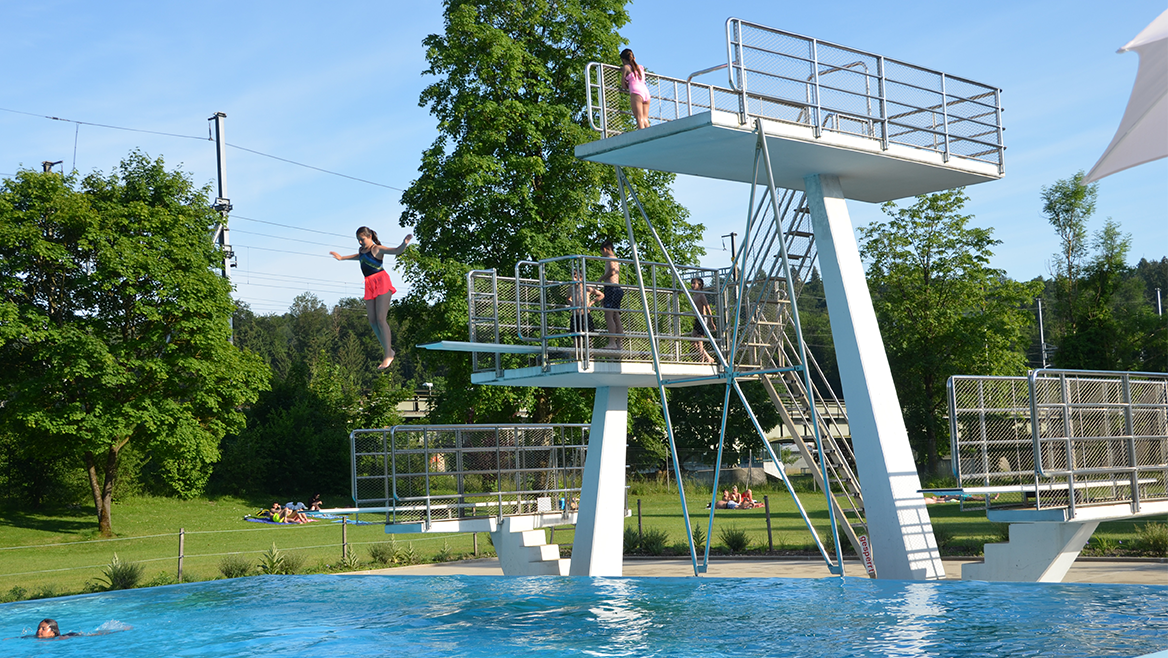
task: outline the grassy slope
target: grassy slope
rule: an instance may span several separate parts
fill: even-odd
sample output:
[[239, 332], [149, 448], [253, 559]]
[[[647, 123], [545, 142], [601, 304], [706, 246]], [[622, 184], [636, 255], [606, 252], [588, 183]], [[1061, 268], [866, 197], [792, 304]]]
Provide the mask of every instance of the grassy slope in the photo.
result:
[[[184, 574], [187, 580], [219, 578], [218, 565], [224, 553], [244, 553], [254, 564], [274, 542], [279, 549], [304, 556], [302, 573], [339, 570], [341, 525], [320, 521], [300, 526], [272, 526], [244, 522], [241, 517], [271, 503], [271, 499], [213, 497], [184, 501], [166, 498], [139, 497], [116, 502], [112, 517], [118, 541], [97, 541], [95, 517], [88, 508], [36, 510], [0, 509], [0, 600], [16, 586], [31, 594], [66, 594], [82, 592], [88, 582], [97, 580], [115, 552], [124, 561], [141, 562], [145, 568], [143, 582], [172, 580], [176, 572], [179, 528], [186, 528]], [[680, 503], [676, 492], [657, 485], [633, 484], [629, 496], [630, 516], [625, 527], [637, 529], [637, 503], [640, 499], [642, 528], [667, 532], [673, 552], [688, 553]], [[929, 507], [945, 555], [979, 555], [984, 542], [999, 541], [999, 529], [977, 511], [961, 512], [955, 503]], [[789, 494], [778, 486], [756, 487], [756, 498], [770, 497], [772, 530], [776, 552], [808, 552], [813, 550], [811, 538]], [[718, 548], [721, 528], [732, 527], [746, 531], [756, 552], [767, 546], [766, 519], [763, 509], [749, 510], [718, 510], [714, 521], [713, 546]], [[399, 534], [393, 537], [402, 545], [409, 543], [424, 562], [446, 550], [451, 558], [472, 555], [471, 535], [423, 535]], [[368, 545], [390, 540], [380, 525], [348, 526], [348, 539], [360, 563], [357, 568], [371, 568]], [[1098, 545], [1099, 539], [1122, 552], [1136, 540], [1137, 522], [1114, 522], [1101, 525], [1090, 546]], [[709, 516], [709, 492], [689, 491], [687, 501], [692, 524], [705, 530]], [[822, 536], [827, 527], [826, 501], [822, 494], [806, 493], [799, 498]], [[555, 533], [556, 544], [569, 545], [575, 532], [564, 527]], [[479, 535], [481, 554], [492, 550], [486, 536]], [[378, 522], [382, 517], [366, 514], [365, 520]]]

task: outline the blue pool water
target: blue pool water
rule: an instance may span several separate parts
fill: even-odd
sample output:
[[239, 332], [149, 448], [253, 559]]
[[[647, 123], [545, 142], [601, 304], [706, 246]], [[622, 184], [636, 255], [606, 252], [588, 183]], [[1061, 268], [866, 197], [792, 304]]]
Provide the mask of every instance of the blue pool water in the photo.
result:
[[[13, 603], [0, 606], [0, 655], [5, 656], [334, 656], [508, 656], [527, 654], [554, 656], [797, 656], [801, 657], [920, 656], [955, 658], [979, 656], [1137, 656], [1168, 649], [1168, 586], [1078, 585], [874, 581], [869, 579], [521, 578], [458, 576], [267, 576]], [[18, 638], [47, 616], [59, 620], [62, 632], [132, 627], [122, 632], [52, 641]]]

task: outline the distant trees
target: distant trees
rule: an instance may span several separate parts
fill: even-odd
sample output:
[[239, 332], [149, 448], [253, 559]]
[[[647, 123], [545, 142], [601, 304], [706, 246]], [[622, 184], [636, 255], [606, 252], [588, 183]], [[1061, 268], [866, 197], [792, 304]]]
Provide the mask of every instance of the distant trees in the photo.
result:
[[268, 370], [258, 358], [231, 345], [228, 320], [233, 307], [228, 284], [212, 270], [222, 258], [207, 236], [216, 220], [204, 190], [196, 189], [184, 173], [167, 171], [162, 163], [135, 151], [109, 175], [93, 174], [83, 179], [23, 171], [0, 184], [0, 296], [0, 427], [17, 459], [84, 469], [101, 533], [112, 533], [111, 502], [123, 455], [133, 453], [149, 464], [155, 480], [173, 493], [187, 498], [201, 492], [217, 459], [221, 437], [244, 426], [241, 405], [250, 404], [267, 384]]
[[1026, 372], [1025, 350], [1033, 317], [1030, 307], [1041, 285], [1010, 280], [1003, 271], [988, 266], [992, 247], [998, 244], [990, 230], [968, 226], [972, 216], [961, 213], [968, 199], [962, 188], [920, 196], [907, 208], [888, 202], [882, 207], [891, 220], [861, 228], [861, 254], [868, 264], [867, 277], [910, 439], [919, 461], [934, 472], [947, 443], [941, 440], [946, 433], [944, 424], [946, 381], [953, 374], [990, 375], [1012, 375]]
[[1048, 286], [1054, 301], [1049, 332], [1050, 342], [1054, 344], [1053, 365], [1062, 368], [1112, 370], [1168, 371], [1168, 335], [1163, 317], [1156, 315], [1155, 287], [1167, 277], [1168, 263], [1160, 265], [1144, 260], [1134, 269], [1126, 263], [1131, 244], [1130, 234], [1123, 233], [1119, 223], [1109, 218], [1089, 242], [1087, 225], [1094, 212], [1098, 183], [1081, 186], [1082, 172], [1042, 189], [1043, 212], [1060, 238], [1060, 251], [1053, 256], [1052, 280]]
[[[289, 497], [307, 497], [313, 493], [339, 494], [350, 490], [350, 433], [353, 429], [391, 426], [403, 422], [395, 406], [412, 395], [420, 381], [411, 350], [401, 348], [392, 370], [379, 372], [372, 366], [381, 359], [381, 348], [369, 328], [362, 300], [345, 298], [330, 310], [309, 292], [296, 297], [287, 313], [256, 316], [243, 304], [235, 314], [236, 345], [259, 354], [272, 368], [272, 387], [246, 410], [247, 427], [223, 441], [223, 459], [216, 468], [211, 484], [218, 490], [235, 493], [269, 493]], [[395, 335], [401, 328], [395, 312], [388, 318]]]

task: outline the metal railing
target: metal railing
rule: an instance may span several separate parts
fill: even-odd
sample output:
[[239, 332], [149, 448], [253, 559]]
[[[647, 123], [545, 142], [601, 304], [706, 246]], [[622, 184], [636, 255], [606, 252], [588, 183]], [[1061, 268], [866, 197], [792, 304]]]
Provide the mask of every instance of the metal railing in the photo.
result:
[[[716, 110], [738, 113], [740, 124], [750, 125], [754, 118], [810, 126], [817, 138], [826, 130], [876, 140], [885, 151], [891, 143], [939, 153], [946, 163], [952, 156], [994, 164], [1004, 171], [1004, 149], [1000, 90], [994, 87], [866, 52], [733, 18], [726, 22], [727, 64], [702, 70], [684, 79], [647, 72], [645, 81], [651, 92], [650, 121], [659, 123]], [[589, 124], [606, 138], [635, 128], [626, 93], [621, 90], [620, 67], [593, 62], [586, 69]], [[728, 73], [728, 87], [692, 82], [695, 76], [725, 68]]]
[[588, 424], [510, 424], [502, 425], [413, 425], [352, 431], [351, 436], [353, 497], [356, 507], [386, 512], [386, 523], [430, 523], [436, 520], [503, 516], [567, 510], [578, 500], [587, 445]]
[[[587, 363], [599, 358], [638, 362], [651, 360], [648, 327], [637, 284], [632, 261], [581, 255], [570, 255], [538, 261], [518, 262], [514, 277], [501, 276], [494, 270], [473, 271], [468, 274], [469, 332], [471, 342], [535, 346], [528, 354], [501, 354], [493, 352], [474, 352], [474, 372], [576, 361]], [[710, 345], [705, 335], [695, 335], [694, 324], [698, 316], [685, 297], [681, 286], [689, 287], [693, 278], [700, 278], [716, 327], [725, 327], [727, 287], [724, 270], [696, 267], [678, 268], [684, 280], [677, 282], [666, 264], [642, 262], [649, 313], [662, 363], [696, 363], [702, 361], [698, 344]], [[600, 281], [609, 262], [620, 263], [622, 284], [612, 284]], [[618, 288], [624, 293], [616, 307], [603, 308], [601, 298], [606, 289]], [[621, 334], [614, 334], [605, 315], [616, 314], [623, 325]], [[608, 350], [609, 341], [616, 341], [619, 347]]]
[[1077, 505], [1129, 503], [1133, 514], [1139, 513], [1141, 502], [1168, 500], [1168, 378], [1167, 374], [1041, 369], [1022, 377], [955, 376], [948, 380], [953, 471], [961, 488], [981, 492], [993, 506], [1066, 507], [1072, 519]]

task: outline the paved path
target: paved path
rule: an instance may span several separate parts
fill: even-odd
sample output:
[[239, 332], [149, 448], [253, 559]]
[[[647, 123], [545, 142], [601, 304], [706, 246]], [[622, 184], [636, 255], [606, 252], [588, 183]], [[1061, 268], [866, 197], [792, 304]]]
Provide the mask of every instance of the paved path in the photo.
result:
[[[1063, 582], [1077, 583], [1146, 584], [1168, 586], [1168, 561], [1088, 560], [1081, 559], [1072, 566]], [[711, 560], [706, 577], [724, 577], [729, 578], [760, 577], [820, 578], [832, 576], [822, 561], [795, 559], [723, 559]], [[409, 575], [473, 575], [502, 576], [502, 571], [496, 558], [490, 558], [358, 572], [364, 574]], [[624, 562], [624, 577], [683, 577], [694, 575], [690, 560], [626, 558]], [[975, 560], [944, 559], [947, 578], [960, 580], [961, 565]], [[864, 576], [864, 571], [859, 562], [845, 562], [845, 573], [850, 576]]]

